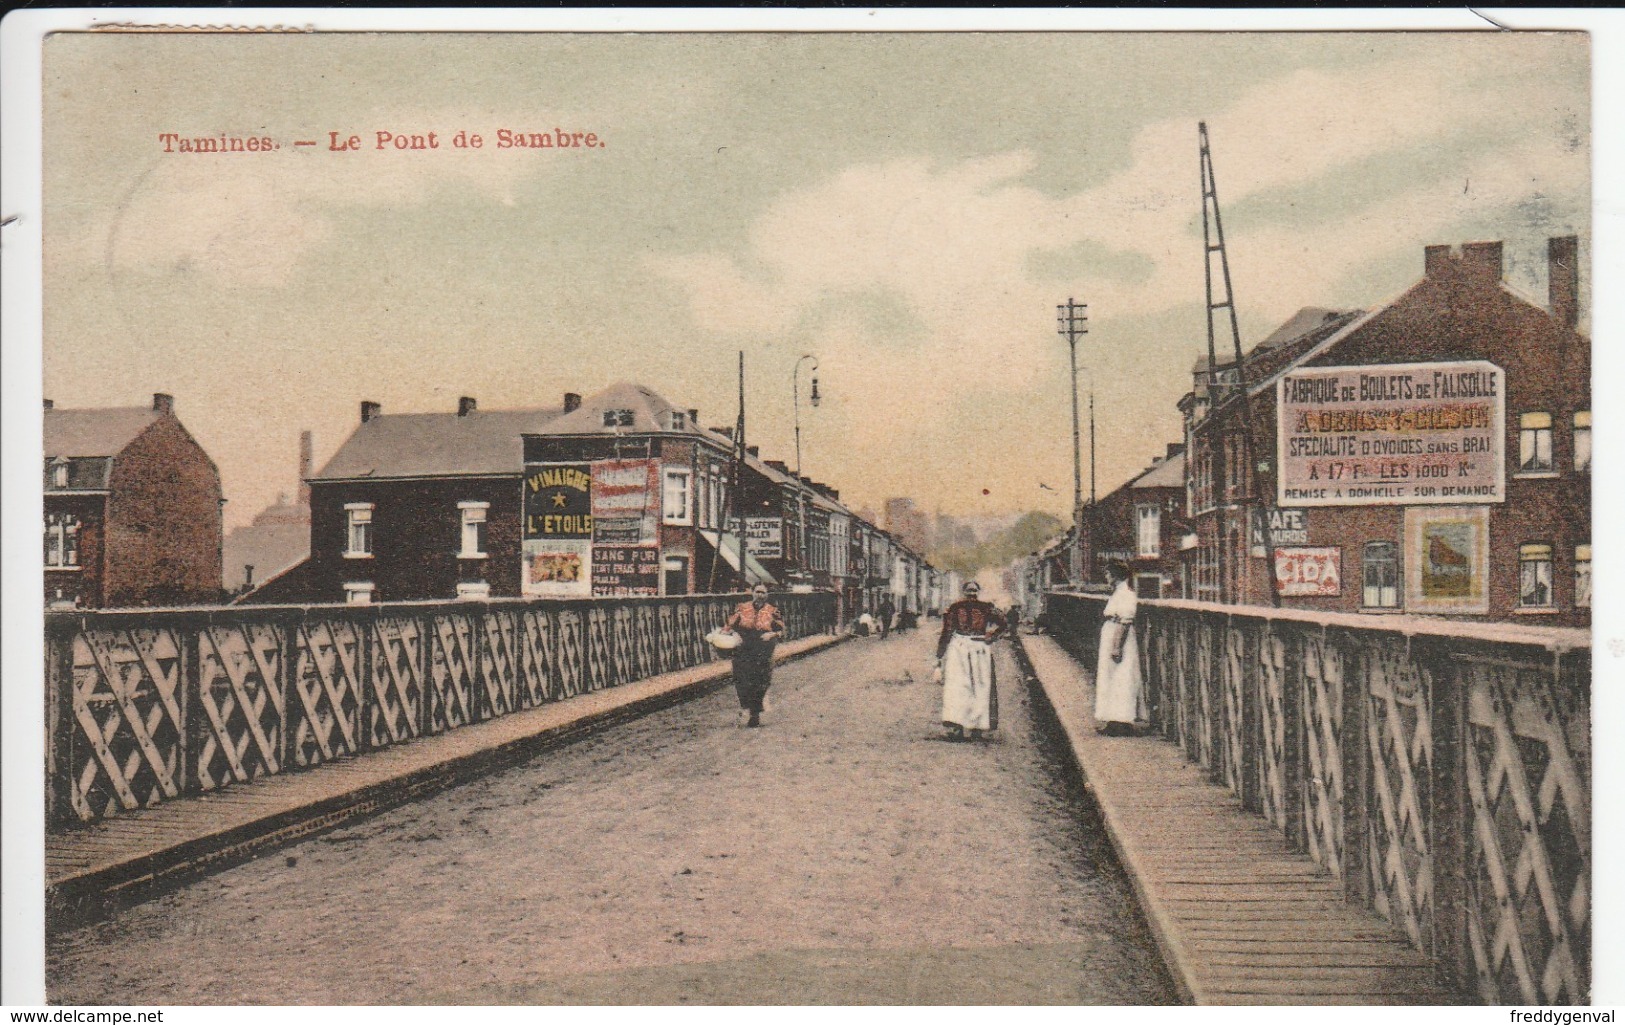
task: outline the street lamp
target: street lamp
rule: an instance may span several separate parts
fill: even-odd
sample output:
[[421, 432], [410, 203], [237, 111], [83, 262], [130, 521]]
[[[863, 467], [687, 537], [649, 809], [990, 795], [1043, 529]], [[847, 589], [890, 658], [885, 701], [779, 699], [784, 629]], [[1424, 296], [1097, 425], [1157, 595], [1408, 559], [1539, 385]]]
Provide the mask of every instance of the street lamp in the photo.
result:
[[803, 574], [810, 574], [810, 542], [806, 530], [805, 485], [802, 480], [801, 439], [801, 429], [799, 415], [799, 371], [802, 364], [810, 359], [813, 373], [809, 400], [814, 409], [819, 405], [820, 397], [817, 378], [818, 359], [810, 354], [804, 354], [797, 360], [792, 375], [796, 464], [795, 473], [797, 478], [799, 553], [799, 571]]

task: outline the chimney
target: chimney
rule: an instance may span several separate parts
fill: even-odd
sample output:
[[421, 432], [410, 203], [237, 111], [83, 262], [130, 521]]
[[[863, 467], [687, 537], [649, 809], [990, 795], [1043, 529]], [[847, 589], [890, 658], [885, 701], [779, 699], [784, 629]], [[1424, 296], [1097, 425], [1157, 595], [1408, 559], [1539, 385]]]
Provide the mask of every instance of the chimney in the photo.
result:
[[1455, 260], [1449, 245], [1431, 245], [1425, 247], [1425, 277], [1430, 278], [1437, 278], [1448, 272], [1454, 266]]
[[753, 458], [759, 458], [759, 446], [753, 445], [747, 445], [746, 448], [748, 455]]
[[1460, 265], [1464, 274], [1479, 280], [1498, 283], [1502, 277], [1503, 243], [1499, 241], [1464, 243], [1461, 248], [1462, 252]]
[[783, 461], [777, 460], [766, 460], [765, 465], [784, 475], [789, 476], [788, 466]]
[[1578, 297], [1579, 285], [1578, 262], [1578, 240], [1576, 235], [1549, 238], [1548, 249], [1549, 275], [1549, 306], [1552, 313], [1564, 326], [1570, 329], [1576, 328], [1578, 321]]
[[581, 405], [581, 395], [576, 393], [566, 392], [563, 398], [563, 412], [567, 414], [577, 410]]
[[1171, 459], [1184, 453], [1184, 443], [1167, 443], [1166, 458]]
[[360, 419], [363, 424], [381, 415], [381, 405], [376, 402], [363, 400], [360, 405]]
[[253, 584], [254, 564], [245, 564], [244, 568], [245, 572], [244, 588], [252, 588]]
[[307, 481], [313, 472], [313, 436], [311, 431], [305, 430], [300, 433], [299, 458], [299, 482], [298, 501], [299, 505], [306, 507], [310, 506], [310, 488]]
[[53, 400], [47, 398], [43, 400], [43, 408], [47, 410], [55, 408]]
[[173, 396], [163, 393], [155, 393], [153, 396], [153, 403], [152, 408], [155, 412], [164, 413], [173, 413], [174, 409], [174, 401]]
[[477, 406], [476, 399], [472, 397], [464, 396], [459, 398], [458, 403], [458, 417], [465, 417], [476, 410]]

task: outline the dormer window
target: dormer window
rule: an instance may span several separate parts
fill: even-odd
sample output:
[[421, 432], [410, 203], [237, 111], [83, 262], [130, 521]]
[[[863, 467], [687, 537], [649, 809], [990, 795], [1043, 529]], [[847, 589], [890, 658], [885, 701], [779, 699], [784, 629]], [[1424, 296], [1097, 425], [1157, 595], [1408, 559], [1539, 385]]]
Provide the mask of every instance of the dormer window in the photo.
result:
[[686, 415], [683, 411], [677, 410], [673, 410], [670, 414], [670, 426], [673, 431], [685, 430], [687, 420]]
[[63, 459], [55, 462], [52, 467], [52, 486], [63, 490], [69, 486], [70, 463]]
[[627, 427], [632, 427], [634, 423], [633, 411], [629, 409], [605, 409], [602, 414], [603, 426], [608, 428]]

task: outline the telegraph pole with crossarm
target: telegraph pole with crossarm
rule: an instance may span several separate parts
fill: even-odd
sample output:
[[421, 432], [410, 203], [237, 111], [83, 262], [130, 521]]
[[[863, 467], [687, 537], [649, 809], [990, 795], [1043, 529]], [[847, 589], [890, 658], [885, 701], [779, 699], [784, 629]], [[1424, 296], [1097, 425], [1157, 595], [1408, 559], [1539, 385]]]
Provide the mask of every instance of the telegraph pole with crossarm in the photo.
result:
[[1074, 438], [1074, 538], [1071, 561], [1071, 576], [1074, 587], [1081, 588], [1084, 582], [1083, 551], [1083, 509], [1081, 467], [1081, 432], [1078, 397], [1076, 348], [1079, 337], [1087, 333], [1087, 304], [1078, 304], [1070, 297], [1064, 305], [1058, 304], [1058, 333], [1069, 342], [1073, 434]]

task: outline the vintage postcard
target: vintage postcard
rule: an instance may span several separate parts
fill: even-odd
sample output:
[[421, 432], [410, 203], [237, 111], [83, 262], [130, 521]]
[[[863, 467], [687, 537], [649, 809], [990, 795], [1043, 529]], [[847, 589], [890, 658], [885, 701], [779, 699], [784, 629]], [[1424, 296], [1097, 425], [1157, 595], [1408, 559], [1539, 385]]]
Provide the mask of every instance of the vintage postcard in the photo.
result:
[[17, 226], [40, 244], [40, 337], [7, 337], [7, 366], [28, 369], [27, 449], [6, 471], [26, 522], [5, 592], [41, 656], [6, 686], [26, 696], [29, 789], [6, 780], [44, 835], [7, 845], [43, 867], [27, 898], [44, 912], [42, 990], [6, 1001], [74, 1006], [507, 1004], [754, 1005], [1591, 1004], [1595, 969], [1592, 675], [1593, 38], [1577, 31], [1243, 31], [862, 31], [854, 18], [748, 23], [607, 19], [506, 31], [343, 31], [71, 25], [37, 42], [42, 222]]

